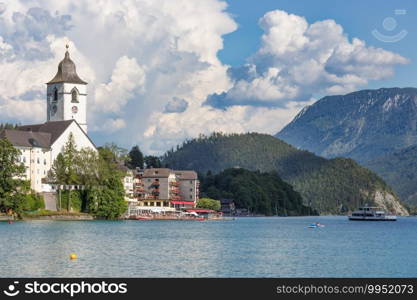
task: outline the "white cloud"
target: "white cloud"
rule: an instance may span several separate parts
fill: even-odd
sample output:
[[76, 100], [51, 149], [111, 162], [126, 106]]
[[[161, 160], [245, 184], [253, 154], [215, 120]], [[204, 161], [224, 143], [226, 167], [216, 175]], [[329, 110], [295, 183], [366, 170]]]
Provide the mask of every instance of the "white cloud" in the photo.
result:
[[13, 49], [14, 48], [10, 45], [4, 42], [2, 37], [0, 35], [0, 58], [1, 60], [12, 59], [14, 58]]
[[[47, 59], [37, 59], [29, 60], [17, 55], [11, 49], [15, 48], [11, 45], [7, 44], [5, 48], [9, 54], [4, 56], [0, 60], [0, 91], [1, 98], [0, 105], [0, 119], [5, 120], [12, 120], [19, 123], [38, 122], [45, 121], [46, 115], [46, 98], [45, 94], [46, 88], [45, 83], [55, 75], [58, 63], [63, 57], [63, 49], [67, 38], [63, 37], [58, 38], [52, 35], [48, 35], [44, 40], [48, 45], [48, 52], [51, 53], [51, 57]], [[84, 77], [90, 80], [94, 80], [95, 75], [84, 56], [78, 52], [77, 48], [73, 45], [71, 55], [80, 63], [81, 68], [79, 68]]]
[[315, 99], [311, 99], [304, 102], [290, 102], [281, 108], [256, 107], [246, 106], [231, 106], [224, 110], [217, 109], [207, 106], [195, 106], [181, 114], [166, 114], [158, 112], [153, 113], [151, 120], [155, 120], [145, 133], [144, 147], [153, 153], [160, 153], [161, 149], [167, 149], [181, 142], [185, 139], [191, 137], [196, 137], [202, 133], [210, 133], [215, 131], [240, 133], [251, 132], [260, 132], [274, 134], [278, 130], [291, 121], [304, 106], [314, 103]]
[[91, 128], [92, 130], [97, 131], [101, 131], [107, 133], [105, 134], [113, 133], [120, 130], [121, 129], [126, 128], [126, 121], [120, 118], [114, 119], [109, 118], [105, 120], [105, 122], [99, 125], [94, 124], [95, 127]]
[[135, 58], [129, 58], [123, 55], [116, 63], [116, 65], [112, 73], [110, 82], [106, 84], [99, 84], [95, 90], [95, 96], [94, 109], [95, 113], [106, 112], [119, 112], [126, 105], [127, 101], [135, 95], [135, 93], [142, 93], [144, 90], [145, 78], [146, 78], [144, 69], [138, 64]]
[[[383, 79], [392, 75], [394, 66], [408, 63], [407, 59], [397, 54], [379, 48], [367, 47], [364, 41], [354, 38], [350, 42], [342, 27], [333, 20], [326, 20], [308, 24], [305, 18], [288, 13], [284, 11], [277, 10], [266, 13], [260, 20], [260, 25], [264, 31], [261, 47], [249, 60], [249, 65], [245, 68], [230, 73], [237, 75], [234, 85], [228, 92], [221, 95], [212, 95], [206, 103], [218, 107], [224, 107], [233, 105], [281, 106], [290, 101], [303, 101], [318, 93], [332, 94], [350, 92], [366, 85], [369, 80]], [[247, 74], [237, 74], [240, 72], [250, 72]]]
[[84, 0], [76, 1], [31, 0], [25, 1], [7, 1], [0, 9], [0, 69], [8, 71], [0, 75], [0, 90], [2, 97], [0, 104], [0, 119], [14, 118], [10, 111], [17, 111], [18, 101], [24, 101], [30, 109], [20, 115], [19, 120], [26, 123], [45, 120], [46, 103], [29, 97], [30, 93], [41, 97], [45, 90], [45, 83], [55, 74], [58, 63], [63, 57], [65, 42], [70, 41], [70, 55], [76, 64], [79, 76], [88, 82], [89, 102], [88, 118], [91, 131], [107, 130], [102, 124], [116, 125], [113, 131], [120, 129], [114, 141], [126, 144], [141, 142], [131, 140], [132, 132], [144, 132], [152, 122], [150, 117], [154, 111], [163, 111], [168, 102], [175, 97], [191, 102], [196, 98], [204, 99], [208, 94], [224, 90], [230, 83], [226, 73], [227, 68], [217, 59], [217, 53], [223, 46], [222, 35], [236, 30], [236, 24], [225, 11], [226, 3], [216, 0], [193, 1], [189, 0], [168, 1], [164, 0], [125, 0], [117, 1], [105, 0], [98, 2]]

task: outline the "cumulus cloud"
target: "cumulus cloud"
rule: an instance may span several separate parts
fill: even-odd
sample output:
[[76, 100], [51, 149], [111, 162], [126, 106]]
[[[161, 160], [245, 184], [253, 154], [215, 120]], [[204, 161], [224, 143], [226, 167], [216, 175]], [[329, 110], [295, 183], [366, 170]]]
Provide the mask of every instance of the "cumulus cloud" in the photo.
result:
[[64, 57], [65, 44], [69, 42], [71, 59], [76, 63], [79, 76], [88, 83], [88, 123], [93, 139], [95, 134], [101, 138], [96, 144], [114, 141], [125, 147], [138, 144], [148, 153], [160, 153], [185, 139], [214, 131], [235, 132], [256, 131], [274, 133], [292, 119], [303, 106], [313, 102], [312, 96], [316, 93], [338, 93], [354, 89], [372, 80], [384, 78], [392, 75], [394, 65], [407, 63], [406, 59], [394, 53], [370, 47], [358, 39], [348, 40], [341, 26], [330, 20], [308, 24], [304, 18], [281, 11], [268, 12], [259, 22], [264, 32], [260, 48], [248, 60], [246, 65], [231, 68], [218, 60], [218, 51], [223, 48], [223, 36], [237, 29], [237, 24], [226, 11], [226, 3], [219, 0], [145, 0], [95, 1], [15, 0], [0, 5], [0, 120], [25, 123], [41, 122], [46, 119], [45, 83], [54, 76], [58, 63]]
[[0, 7], [1, 14], [0, 15], [0, 36], [4, 37], [13, 47], [13, 53], [16, 58], [22, 58], [27, 60], [40, 59], [46, 59], [51, 57], [50, 45], [47, 36], [51, 35], [60, 36], [64, 36], [66, 31], [71, 30], [71, 16], [66, 14], [61, 14], [52, 12], [45, 8], [38, 6], [24, 8], [24, 3], [18, 1], [14, 2], [10, 1]]
[[[58, 38], [52, 35], [48, 35], [44, 42], [49, 45], [48, 52], [52, 56], [45, 60], [43, 56], [36, 59], [29, 60], [21, 56], [15, 54], [14, 48], [14, 44], [6, 44], [7, 55], [1, 55], [0, 60], [0, 92], [1, 97], [0, 104], [0, 119], [3, 121], [12, 121], [20, 123], [39, 122], [45, 121], [46, 117], [46, 97], [45, 93], [46, 89], [45, 83], [55, 75], [58, 63], [63, 57], [63, 47], [68, 39], [64, 37]], [[83, 55], [78, 52], [77, 48], [73, 45], [72, 50], [72, 56], [81, 63], [80, 69], [83, 75], [90, 80], [94, 80], [94, 73]]]
[[[37, 97], [45, 93], [45, 83], [55, 74], [58, 63], [63, 57], [66, 43], [70, 43], [70, 55], [76, 64], [79, 76], [88, 82], [88, 120], [91, 131], [107, 130], [101, 124], [116, 125], [113, 131], [120, 130], [115, 137], [108, 137], [122, 144], [141, 141], [131, 141], [132, 132], [144, 132], [152, 123], [150, 117], [154, 111], [163, 111], [165, 107], [172, 108], [168, 103], [174, 97], [186, 99], [204, 98], [210, 93], [224, 90], [229, 84], [226, 68], [217, 58], [217, 53], [223, 46], [222, 36], [235, 30], [237, 25], [225, 11], [226, 3], [216, 0], [205, 0], [197, 2], [188, 0], [169, 1], [163, 0], [123, 0], [119, 1], [103, 0], [98, 3], [85, 0], [73, 1], [34, 0], [30, 1], [9, 1], [0, 6], [0, 68], [4, 71], [0, 76], [0, 119], [7, 120], [13, 118], [25, 123], [46, 120], [46, 103]], [[29, 109], [17, 115], [9, 111], [18, 111], [19, 101], [24, 101]], [[37, 95], [29, 100], [28, 95]]]
[[233, 132], [237, 133], [254, 132], [258, 132], [275, 133], [277, 129], [282, 127], [292, 120], [301, 109], [305, 106], [314, 103], [315, 99], [310, 99], [304, 102], [289, 102], [284, 107], [280, 108], [257, 107], [251, 106], [232, 106], [221, 110], [206, 106], [196, 106], [179, 115], [175, 114], [166, 114], [158, 112], [153, 113], [152, 118], [154, 122], [145, 133], [144, 146], [151, 152], [158, 153], [163, 149], [168, 149], [189, 137], [197, 137], [200, 133], [223, 132]]
[[145, 78], [146, 78], [144, 69], [137, 62], [135, 58], [129, 58], [125, 56], [119, 58], [112, 73], [110, 82], [106, 84], [99, 84], [95, 90], [95, 100], [94, 111], [98, 113], [103, 112], [119, 112], [126, 104], [129, 99], [132, 98], [135, 92], [140, 93], [144, 91]]
[[316, 93], [332, 94], [349, 92], [367, 84], [369, 80], [376, 80], [386, 78], [392, 75], [394, 66], [408, 63], [407, 59], [397, 54], [378, 48], [366, 46], [365, 42], [353, 37], [351, 42], [344, 32], [342, 27], [333, 20], [326, 20], [308, 24], [305, 18], [279, 10], [275, 10], [267, 13], [261, 18], [259, 23], [264, 32], [260, 49], [250, 58], [247, 66], [232, 69], [229, 73], [234, 81], [233, 85], [227, 92], [210, 95], [205, 104], [220, 108], [233, 105], [280, 106], [284, 105], [289, 101], [304, 101]]

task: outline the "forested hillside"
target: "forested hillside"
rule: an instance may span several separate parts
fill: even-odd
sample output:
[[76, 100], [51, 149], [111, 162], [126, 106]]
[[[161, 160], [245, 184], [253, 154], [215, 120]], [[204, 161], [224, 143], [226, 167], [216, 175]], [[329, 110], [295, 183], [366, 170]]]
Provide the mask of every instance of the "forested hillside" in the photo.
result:
[[256, 214], [273, 215], [307, 215], [316, 214], [318, 213], [303, 204], [302, 197], [298, 192], [294, 191], [292, 186], [282, 180], [276, 172], [264, 173], [257, 171], [251, 171], [240, 168], [232, 168], [215, 175], [210, 174], [200, 177], [202, 195], [217, 199], [233, 199], [237, 208], [244, 208], [248, 209], [250, 213]]
[[226, 135], [215, 133], [210, 136], [202, 136], [196, 139], [186, 141], [176, 150], [168, 151], [162, 158], [163, 164], [176, 169], [193, 169], [203, 174], [208, 172], [219, 173], [225, 169], [237, 167], [263, 172], [277, 171], [280, 177], [292, 185], [296, 191], [300, 193], [306, 205], [310, 205], [321, 213], [334, 214], [344, 213], [362, 204], [376, 204], [398, 214], [407, 214], [407, 212], [389, 186], [375, 174], [367, 169], [362, 167], [350, 159], [334, 159], [328, 160], [317, 156], [307, 151], [301, 151], [284, 142], [269, 135], [255, 133]]

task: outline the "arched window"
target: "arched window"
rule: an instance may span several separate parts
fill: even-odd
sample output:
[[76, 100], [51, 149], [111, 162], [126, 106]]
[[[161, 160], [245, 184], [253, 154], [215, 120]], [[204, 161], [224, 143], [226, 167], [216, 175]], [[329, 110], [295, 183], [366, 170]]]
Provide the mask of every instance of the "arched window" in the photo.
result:
[[53, 101], [58, 101], [58, 90], [55, 86], [53, 94]]
[[78, 100], [78, 92], [76, 88], [74, 88], [71, 92], [71, 100], [72, 98], [71, 102], [76, 103], [80, 102]]

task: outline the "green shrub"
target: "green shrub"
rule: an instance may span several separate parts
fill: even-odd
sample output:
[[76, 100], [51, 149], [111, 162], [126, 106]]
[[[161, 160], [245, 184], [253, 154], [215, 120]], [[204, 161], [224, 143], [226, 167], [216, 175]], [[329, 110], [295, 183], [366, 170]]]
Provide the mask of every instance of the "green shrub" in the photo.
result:
[[197, 203], [197, 208], [209, 209], [219, 211], [221, 207], [221, 204], [219, 200], [215, 200], [210, 198], [201, 198]]
[[31, 193], [26, 195], [24, 209], [30, 211], [35, 211], [41, 209], [43, 209], [45, 206], [43, 197], [39, 194], [32, 192]]

